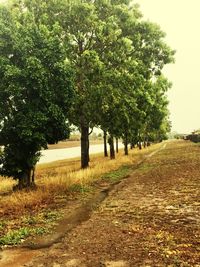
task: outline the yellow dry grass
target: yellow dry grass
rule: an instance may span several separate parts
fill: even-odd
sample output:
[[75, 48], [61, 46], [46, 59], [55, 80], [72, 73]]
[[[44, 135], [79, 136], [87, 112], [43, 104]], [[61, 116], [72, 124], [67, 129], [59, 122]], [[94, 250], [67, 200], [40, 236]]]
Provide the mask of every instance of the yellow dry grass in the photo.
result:
[[0, 192], [1, 194], [5, 194], [11, 190], [11, 189], [16, 183], [13, 179], [6, 177], [0, 177]]
[[90, 159], [90, 167], [83, 170], [80, 169], [80, 159], [64, 160], [48, 164], [38, 165], [36, 171], [36, 179], [37, 189], [32, 191], [23, 191], [11, 193], [8, 195], [1, 196], [3, 192], [7, 192], [12, 189], [13, 183], [12, 179], [0, 177], [0, 214], [9, 215], [21, 214], [29, 210], [35, 210], [54, 202], [53, 201], [56, 195], [66, 195], [70, 187], [76, 184], [83, 185], [92, 183], [101, 177], [106, 173], [116, 170], [124, 165], [131, 165], [137, 163], [145, 154], [150, 152], [159, 148], [160, 144], [157, 144], [140, 151], [136, 149], [130, 151], [129, 156], [124, 156], [121, 150], [114, 161], [103, 157], [103, 154], [93, 155]]

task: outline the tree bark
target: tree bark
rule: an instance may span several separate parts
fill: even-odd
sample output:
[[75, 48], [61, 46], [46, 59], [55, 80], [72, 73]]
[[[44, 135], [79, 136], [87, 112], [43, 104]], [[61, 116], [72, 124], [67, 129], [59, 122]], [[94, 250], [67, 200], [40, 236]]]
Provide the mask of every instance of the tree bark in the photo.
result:
[[106, 131], [103, 131], [104, 135], [103, 137], [104, 139], [104, 156], [107, 157], [108, 157], [107, 144], [107, 135]]
[[142, 144], [140, 140], [138, 143], [138, 147], [141, 151], [142, 147]]
[[32, 169], [31, 182], [31, 183], [35, 184], [35, 165]]
[[21, 190], [26, 188], [29, 189], [32, 187], [36, 187], [35, 186], [34, 180], [31, 174], [32, 168], [28, 168], [26, 169], [22, 172], [21, 176], [18, 180], [18, 184], [12, 189], [15, 190]]
[[81, 168], [83, 169], [88, 167], [89, 165], [89, 127], [82, 125], [81, 128]]
[[135, 145], [132, 141], [130, 148], [131, 150], [136, 147], [135, 146]]
[[110, 146], [110, 159], [115, 159], [115, 155], [114, 142], [113, 136], [110, 136], [108, 140], [108, 142]]
[[147, 144], [145, 139], [143, 143], [144, 148], [146, 148]]
[[124, 149], [125, 155], [128, 155], [128, 142], [127, 133], [125, 133], [124, 142]]
[[118, 138], [116, 138], [116, 153], [120, 152], [119, 151], [118, 146]]

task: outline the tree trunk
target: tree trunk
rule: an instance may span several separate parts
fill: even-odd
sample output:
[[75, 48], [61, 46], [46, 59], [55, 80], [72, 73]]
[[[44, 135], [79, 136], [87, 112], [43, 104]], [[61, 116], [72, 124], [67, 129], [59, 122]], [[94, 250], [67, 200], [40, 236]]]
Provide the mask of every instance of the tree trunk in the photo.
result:
[[110, 146], [110, 159], [115, 159], [115, 154], [114, 143], [113, 136], [110, 136], [108, 140], [108, 142]]
[[104, 135], [103, 137], [104, 139], [104, 156], [107, 157], [108, 157], [107, 144], [107, 135], [106, 131], [103, 131]]
[[142, 144], [140, 140], [138, 143], [138, 147], [141, 151], [142, 147]]
[[116, 153], [120, 152], [119, 151], [118, 146], [118, 138], [116, 138]]
[[130, 148], [131, 150], [136, 147], [135, 146], [135, 145], [132, 141], [131, 144]]
[[35, 165], [32, 169], [31, 182], [33, 184], [35, 184]]
[[82, 168], [87, 168], [89, 165], [89, 127], [87, 127], [83, 125], [81, 127], [81, 168], [84, 169]]
[[31, 168], [29, 168], [25, 169], [22, 173], [21, 176], [18, 180], [18, 184], [15, 186], [14, 186], [13, 190], [21, 190], [27, 188], [31, 188], [34, 184], [34, 182], [32, 182], [31, 172]]
[[143, 143], [144, 148], [146, 148], [147, 144], [145, 139]]
[[124, 149], [125, 155], [128, 155], [128, 140], [127, 135], [125, 132], [124, 145]]

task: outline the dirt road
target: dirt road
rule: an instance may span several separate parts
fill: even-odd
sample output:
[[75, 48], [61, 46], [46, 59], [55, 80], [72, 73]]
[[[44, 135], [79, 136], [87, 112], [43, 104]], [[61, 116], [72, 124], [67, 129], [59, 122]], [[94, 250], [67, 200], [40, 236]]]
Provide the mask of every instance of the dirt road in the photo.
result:
[[190, 266], [194, 266], [199, 267], [200, 259], [200, 188], [200, 146], [181, 141], [174, 143], [168, 143], [166, 147], [150, 157], [138, 168], [132, 172], [131, 176], [127, 178], [120, 183], [115, 188], [96, 210], [95, 209], [91, 216], [87, 221], [83, 222], [65, 236], [61, 242], [56, 244], [49, 248], [41, 250], [38, 256], [30, 263], [25, 265], [29, 267], [41, 267], [45, 266], [52, 267], [126, 267], [153, 266], [151, 267], [161, 266], [181, 266], [185, 267]]

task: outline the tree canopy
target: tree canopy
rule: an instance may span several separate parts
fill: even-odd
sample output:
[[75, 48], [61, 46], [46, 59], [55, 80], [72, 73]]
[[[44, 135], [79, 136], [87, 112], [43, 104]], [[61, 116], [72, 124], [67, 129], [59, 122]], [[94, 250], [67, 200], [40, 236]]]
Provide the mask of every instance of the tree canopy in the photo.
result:
[[69, 125], [66, 120], [66, 114], [69, 108], [73, 94], [73, 89], [72, 72], [69, 66], [65, 60], [65, 52], [61, 44], [61, 28], [56, 22], [51, 28], [41, 23], [36, 22], [34, 14], [28, 10], [24, 10], [20, 15], [17, 8], [10, 10], [0, 7], [0, 33], [2, 41], [0, 45], [0, 75], [1, 79], [0, 86], [0, 135], [1, 143], [5, 146], [3, 155], [1, 159], [3, 174], [13, 176], [18, 179], [22, 185], [31, 183], [30, 178], [31, 172], [39, 158], [40, 150], [47, 147], [47, 144], [57, 142], [69, 136]]
[[30, 184], [30, 174], [39, 158], [40, 150], [46, 147], [48, 143], [53, 143], [66, 138], [69, 134], [69, 124], [75, 125], [81, 131], [81, 168], [89, 167], [89, 137], [90, 131], [94, 126], [98, 126], [110, 135], [111, 144], [114, 137], [123, 138], [126, 152], [128, 143], [135, 143], [142, 140], [155, 139], [162, 139], [169, 127], [166, 92], [171, 85], [162, 73], [163, 67], [174, 61], [174, 51], [166, 44], [164, 39], [165, 35], [157, 25], [143, 20], [139, 7], [128, 0], [113, 1], [109, 0], [53, 0], [45, 1], [33, 0], [14, 0], [0, 8], [0, 100], [0, 142], [5, 148], [1, 161], [2, 165], [1, 172], [13, 176], [21, 181]]

